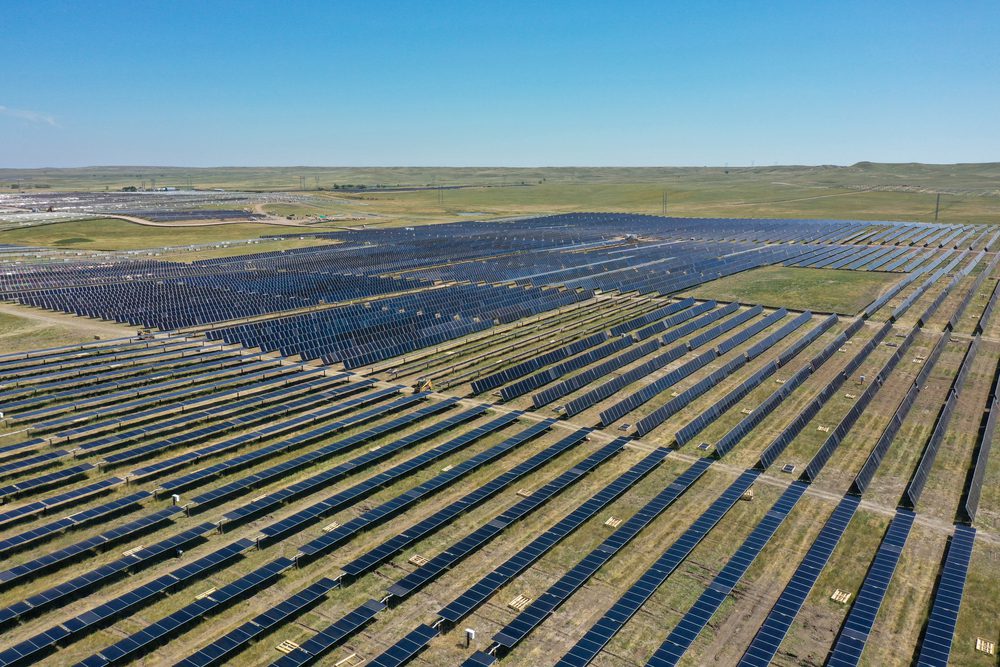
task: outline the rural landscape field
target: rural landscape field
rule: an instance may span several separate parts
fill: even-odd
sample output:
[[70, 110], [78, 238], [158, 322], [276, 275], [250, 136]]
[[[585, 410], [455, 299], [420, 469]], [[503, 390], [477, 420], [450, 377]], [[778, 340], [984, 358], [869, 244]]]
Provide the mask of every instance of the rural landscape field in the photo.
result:
[[237, 665], [368, 667], [997, 666], [1000, 632], [1000, 404], [1000, 148], [995, 131], [999, 11], [984, 4], [809, 7], [794, 3], [658, 7], [638, 3], [415, 7], [406, 3], [109, 3], [91, 8], [47, 0], [14, 9], [0, 50], [10, 81], [0, 105], [0, 666]]

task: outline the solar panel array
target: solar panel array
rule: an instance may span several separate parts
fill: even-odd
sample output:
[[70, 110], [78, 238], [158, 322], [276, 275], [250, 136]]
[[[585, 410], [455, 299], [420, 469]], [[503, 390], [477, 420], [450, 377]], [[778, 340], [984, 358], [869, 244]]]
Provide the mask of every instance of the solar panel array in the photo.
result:
[[976, 534], [975, 528], [958, 524], [951, 539], [934, 597], [926, 628], [921, 639], [920, 649], [915, 663], [921, 667], [947, 667], [953, 641]]
[[911, 511], [904, 509], [898, 509], [882, 541], [861, 587], [841, 628], [827, 663], [838, 667], [858, 664], [867, 643], [870, 633], [907, 539], [915, 517]]
[[[988, 249], [1000, 232], [975, 226], [822, 221], [720, 221], [583, 213], [498, 223], [475, 222], [432, 228], [321, 232], [337, 244], [180, 264], [122, 254], [32, 263], [0, 275], [0, 296], [47, 307], [164, 326], [197, 323], [197, 329], [0, 355], [1, 445], [0, 584], [8, 598], [0, 612], [0, 665], [33, 664], [45, 659], [98, 666], [140, 661], [162, 646], [165, 660], [191, 666], [243, 661], [295, 665], [338, 660], [352, 652], [373, 665], [403, 665], [426, 650], [428, 663], [531, 661], [553, 613], [576, 615], [591, 598], [576, 594], [604, 567], [616, 567], [623, 590], [609, 596], [596, 625], [573, 624], [563, 665], [589, 664], [618, 632], [649, 633], [649, 621], [638, 613], [734, 508], [743, 506], [712, 546], [731, 545], [672, 628], [656, 625], [658, 649], [649, 664], [671, 664], [704, 644], [696, 639], [755, 578], [753, 564], [771, 566], [769, 552], [786, 549], [803, 517], [792, 510], [805, 495], [830, 507], [828, 488], [851, 480], [852, 468], [819, 477], [832, 461], [865, 462], [789, 581], [775, 579], [777, 598], [741, 664], [770, 664], [823, 570], [833, 563], [859, 503], [919, 401], [947, 354], [957, 354], [1000, 259]], [[988, 302], [959, 373], [952, 382], [908, 488], [911, 505], [926, 485], [939, 505], [957, 499], [960, 521], [975, 522], [995, 425], [996, 368], [978, 433], [971, 434], [988, 373], [969, 370], [996, 357]], [[772, 264], [883, 272], [894, 284], [857, 318], [673, 296], [710, 279]], [[956, 526], [919, 649], [926, 665], [949, 660], [959, 605], [983, 609], [982, 595], [962, 596], [970, 571], [973, 528]], [[885, 626], [869, 612], [894, 600], [888, 587], [908, 509], [894, 520], [832, 650], [853, 660]], [[953, 432], [961, 437], [968, 465], [964, 488], [930, 486], [934, 454]], [[814, 453], [799, 479], [759, 494], [775, 503], [755, 510], [751, 489], [781, 457], [795, 462], [805, 447]], [[491, 645], [463, 649], [447, 636], [485, 604], [500, 627]], [[712, 454], [658, 473], [672, 450], [704, 433], [716, 443]], [[636, 413], [638, 442], [577, 424], [573, 417], [592, 408], [610, 428]], [[758, 464], [737, 478], [712, 463], [735, 449]], [[850, 376], [878, 359], [862, 392], [832, 400]], [[514, 614], [497, 599], [522, 586], [536, 598]], [[819, 414], [831, 422], [824, 441], [799, 437]], [[699, 509], [690, 516], [663, 517], [682, 494]], [[427, 599], [441, 599], [440, 611], [421, 619]], [[540, 594], [530, 592], [537, 575], [555, 584]], [[564, 424], [526, 408], [552, 406]], [[685, 414], [676, 435], [656, 429]], [[494, 395], [527, 412], [496, 407]], [[919, 366], [900, 363], [917, 347]], [[337, 369], [370, 368], [366, 376]]]

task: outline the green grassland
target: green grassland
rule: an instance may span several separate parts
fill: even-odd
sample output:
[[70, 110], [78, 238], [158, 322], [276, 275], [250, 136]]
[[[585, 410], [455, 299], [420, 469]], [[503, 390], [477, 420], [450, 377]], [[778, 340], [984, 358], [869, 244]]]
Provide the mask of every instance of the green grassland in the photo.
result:
[[[218, 242], [283, 234], [296, 235], [306, 230], [262, 224], [242, 223], [202, 226], [148, 226], [117, 219], [95, 219], [91, 220], [55, 223], [0, 232], [0, 243], [48, 247], [93, 250], [130, 250]], [[259, 245], [248, 252], [260, 252]]]
[[0, 348], [5, 353], [16, 352], [92, 342], [96, 339], [109, 339], [123, 337], [133, 334], [135, 330], [126, 326], [105, 322], [101, 322], [45, 311], [38, 311], [9, 304], [0, 304]]
[[698, 286], [687, 293], [693, 297], [725, 301], [737, 301], [762, 305], [852, 315], [856, 314], [882, 292], [900, 279], [898, 274], [876, 272], [768, 266], [718, 279]]
[[[937, 194], [941, 194], [940, 222], [994, 222], [1000, 218], [1000, 163], [953, 165], [892, 164], [860, 163], [852, 166], [704, 168], [393, 168], [228, 168], [194, 169], [158, 167], [116, 167], [28, 170], [0, 169], [0, 192], [6, 192], [15, 183], [31, 193], [41, 187], [50, 190], [114, 190], [155, 178], [161, 185], [188, 185], [204, 189], [300, 191], [300, 175], [313, 199], [312, 203], [267, 207], [274, 215], [370, 217], [366, 224], [422, 224], [480, 217], [496, 217], [578, 211], [610, 211], [661, 214], [666, 192], [668, 215], [708, 217], [800, 217], [933, 222]], [[454, 190], [378, 191], [378, 187], [473, 186]], [[366, 192], [333, 191], [334, 185], [366, 185]]]

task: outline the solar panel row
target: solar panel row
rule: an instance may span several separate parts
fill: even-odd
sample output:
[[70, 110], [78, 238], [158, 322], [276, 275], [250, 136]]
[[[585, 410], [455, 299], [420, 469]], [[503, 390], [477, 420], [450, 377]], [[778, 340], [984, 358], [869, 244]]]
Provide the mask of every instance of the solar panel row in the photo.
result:
[[[122, 401], [128, 401], [164, 392], [199, 386], [207, 382], [229, 376], [241, 375], [248, 358], [227, 352], [216, 355], [204, 355], [198, 359], [199, 363], [179, 368], [174, 367], [152, 373], [146, 373], [123, 380], [94, 384], [79, 384], [76, 380], [65, 383], [71, 388], [53, 392], [51, 387], [36, 387], [37, 393], [28, 398], [5, 403], [8, 412], [12, 412], [15, 420], [29, 422], [68, 412], [77, 412]], [[207, 361], [214, 356], [223, 356], [222, 361]]]
[[272, 663], [272, 667], [298, 667], [311, 664], [336, 647], [360, 630], [372, 620], [376, 614], [384, 609], [386, 605], [374, 600], [369, 600], [334, 623], [329, 625], [296, 648]]
[[278, 558], [199, 598], [178, 610], [102, 650], [80, 663], [82, 667], [95, 667], [118, 664], [132, 660], [151, 651], [159, 644], [203, 620], [205, 616], [232, 605], [254, 592], [270, 585], [280, 577], [283, 572], [294, 565], [288, 558]]
[[664, 338], [670, 342], [699, 328], [710, 322], [718, 319], [728, 313], [735, 311], [738, 305], [734, 304], [728, 304], [723, 312], [714, 312], [699, 319], [691, 320], [697, 316], [712, 310], [717, 306], [716, 301], [709, 301], [695, 304], [680, 312], [648, 325], [633, 334], [637, 340], [643, 340], [687, 322], [675, 330], [668, 333]]
[[[359, 404], [342, 404], [337, 400], [355, 394], [373, 385], [375, 381], [363, 380], [325, 391], [308, 391], [306, 396], [269, 407], [262, 407], [240, 418], [239, 425], [256, 425], [269, 422], [268, 426], [258, 426], [250, 432], [229, 438], [132, 470], [129, 474], [130, 479], [150, 478], [181, 467], [272, 437], [297, 429], [304, 425], [347, 411]], [[231, 423], [227, 420], [221, 425], [222, 431], [216, 430], [216, 425], [205, 427], [211, 431], [196, 429], [200, 433], [214, 434], [227, 432], [226, 424]], [[374, 401], [393, 395], [372, 393], [367, 396]], [[263, 405], [269, 404], [273, 400], [269, 397]], [[179, 442], [174, 438], [168, 438], [173, 442]], [[308, 410], [305, 414], [293, 415]], [[366, 398], [362, 405], [368, 403]]]
[[[102, 467], [134, 462], [169, 449], [175, 448], [220, 435], [235, 429], [243, 429], [266, 422], [272, 422], [297, 410], [319, 404], [324, 407], [281, 424], [287, 429], [295, 428], [318, 421], [345, 409], [340, 406], [323, 405], [330, 401], [356, 393], [371, 385], [371, 381], [361, 381], [341, 386], [327, 391], [311, 391], [303, 398], [264, 408], [275, 398], [270, 394], [237, 402], [248, 406], [248, 412], [194, 430], [142, 445], [104, 457]], [[281, 432], [278, 425], [264, 429], [275, 434]], [[287, 398], [289, 393], [282, 396]]]
[[577, 354], [602, 343], [608, 339], [607, 333], [601, 332], [535, 357], [499, 372], [476, 380], [472, 384], [472, 390], [474, 394], [479, 394], [499, 387], [550, 364], [557, 362]]
[[1000, 298], [1000, 281], [997, 281], [990, 298], [976, 325], [975, 334], [979, 335], [983, 334], [991, 319], [993, 313]]
[[105, 520], [111, 517], [120, 515], [127, 510], [132, 512], [141, 501], [153, 495], [147, 491], [141, 491], [94, 507], [75, 513], [54, 521], [11, 536], [0, 541], [0, 556], [5, 557], [26, 547], [51, 538], [72, 529], [79, 528], [99, 520]]
[[0, 526], [7, 526], [15, 524], [51, 510], [109, 491], [117, 486], [126, 483], [123, 479], [116, 477], [109, 477], [94, 483], [23, 505], [0, 514]]
[[[309, 542], [299, 549], [301, 562], [314, 559], [352, 538], [362, 531], [378, 525], [433, 494], [438, 492], [475, 470], [499, 459], [548, 431], [555, 420], [546, 420], [531, 425], [489, 448], [420, 484], [366, 511], [342, 525]], [[393, 538], [403, 545], [397, 549], [389, 543], [383, 543], [384, 550], [377, 548], [358, 557], [342, 568], [349, 578], [360, 576], [390, 558], [407, 544], [416, 539], [422, 529], [429, 532], [455, 517], [466, 507], [471, 507], [499, 491], [503, 484], [496, 485], [491, 482], [499, 481], [508, 483], [582, 441], [586, 434], [582, 433], [562, 440], [500, 476], [455, 503], [440, 510], [430, 517], [413, 534], [406, 531]], [[476, 495], [479, 490], [485, 490], [485, 496]]]
[[22, 583], [26, 578], [36, 576], [42, 572], [62, 568], [82, 554], [95, 550], [102, 550], [125, 539], [133, 537], [166, 522], [176, 513], [182, 511], [181, 507], [171, 506], [144, 516], [140, 518], [58, 550], [49, 552], [44, 555], [0, 572], [0, 588], [5, 588]]
[[326, 598], [327, 594], [339, 586], [338, 581], [324, 577], [287, 599], [275, 605], [177, 663], [177, 667], [208, 667], [234, 659], [246, 646], [285, 624], [288, 620], [297, 616]]
[[828, 519], [804, 558], [783, 590], [739, 662], [739, 667], [768, 667], [776, 654], [783, 639], [815, 584], [860, 504], [860, 496], [844, 496]]
[[606, 427], [623, 417], [699, 369], [705, 366], [716, 358], [715, 349], [707, 351], [676, 368], [631, 394], [600, 413], [601, 425]]
[[908, 349], [915, 337], [915, 329], [910, 332], [871, 381], [867, 385], [865, 389], [855, 401], [851, 408], [825, 440], [804, 471], [802, 479], [813, 482], [825, 466], [844, 438], [864, 412], [881, 387]]
[[[225, 417], [247, 410], [260, 403], [284, 400], [309, 391], [318, 391], [336, 382], [336, 377], [301, 381], [307, 376], [290, 375], [235, 386], [233, 382], [211, 383], [202, 386], [204, 395], [183, 401], [174, 391], [158, 396], [152, 402], [148, 399], [137, 408], [166, 402], [166, 407], [142, 409], [124, 420], [115, 417], [80, 427], [61, 431], [47, 438], [50, 443], [61, 442], [91, 437], [106, 431], [112, 431], [106, 435], [85, 441], [78, 447], [84, 452], [91, 453], [118, 448], [133, 440], [156, 437], [189, 427], [197, 422]], [[228, 391], [213, 393], [221, 385], [232, 388]], [[252, 381], [257, 376], [248, 376]]]
[[949, 545], [939, 581], [935, 590], [929, 618], [920, 642], [919, 653], [914, 663], [919, 667], [948, 667], [949, 659], [976, 535], [976, 530], [969, 526], [957, 525]]
[[[345, 477], [365, 470], [375, 463], [388, 459], [397, 453], [464, 423], [476, 418], [486, 411], [482, 405], [437, 421], [428, 426], [384, 446], [373, 448], [363, 454], [321, 471], [309, 477], [255, 499], [224, 514], [220, 526], [220, 530], [227, 530], [253, 518], [275, 510], [283, 505], [327, 487]], [[352, 450], [359, 445], [440, 412], [455, 404], [449, 399], [401, 416], [381, 425], [330, 444], [289, 461], [292, 465], [281, 464], [265, 471], [269, 477], [280, 479], [296, 470], [300, 470], [335, 454]]]
[[830, 653], [827, 663], [833, 667], [846, 667], [855, 666], [859, 663], [882, 602], [897, 565], [914, 520], [915, 515], [907, 509], [898, 509], [885, 535]]
[[418, 569], [400, 579], [389, 587], [388, 594], [401, 599], [406, 597], [435, 579], [443, 572], [465, 558], [524, 517], [545, 504], [551, 498], [582, 479], [590, 472], [622, 451], [627, 441], [624, 437], [617, 439], [602, 447], [569, 470], [565, 471], [514, 505], [432, 558]]
[[[539, 469], [586, 439], [588, 430], [578, 430], [562, 438], [557, 442], [487, 482], [470, 493], [444, 507], [428, 517], [404, 530], [397, 535], [346, 564], [342, 568], [347, 578], [356, 578], [384, 563], [407, 547], [424, 538], [464, 513], [486, 501], [517, 480]], [[349, 523], [358, 522], [359, 528], [371, 525], [369, 514], [381, 511], [377, 508]], [[471, 471], [473, 465], [471, 459], [444, 474], [451, 475], [464, 466]], [[414, 502], [415, 494], [408, 493], [407, 502]], [[502, 453], [508, 452], [509, 448], [504, 447]], [[422, 490], [422, 485], [414, 490]], [[389, 511], [395, 511], [398, 507], [394, 507]]]
[[990, 392], [985, 407], [987, 417], [979, 433], [974, 454], [973, 471], [967, 482], [966, 492], [960, 507], [960, 512], [966, 521], [971, 524], [975, 520], [978, 509], [993, 439], [996, 429], [999, 411], [997, 403], [998, 384], [1000, 384], [1000, 359], [995, 368]]
[[613, 395], [621, 389], [653, 372], [662, 368], [671, 362], [681, 357], [687, 352], [687, 348], [681, 344], [663, 352], [649, 360], [603, 383], [595, 388], [568, 402], [565, 407], [566, 416], [572, 416]]
[[536, 409], [548, 404], [591, 383], [604, 376], [657, 350], [660, 345], [659, 341], [654, 339], [645, 343], [631, 346], [623, 352], [604, 362], [542, 391], [532, 397], [533, 404]]
[[[789, 362], [838, 321], [836, 314], [829, 316], [783, 351], [776, 360], [767, 364], [678, 430], [674, 437], [678, 445], [683, 445], [693, 439], [697, 434], [748, 395], [781, 367]], [[751, 416], [758, 412], [758, 423], [770, 410], [766, 401], [751, 412]], [[807, 312], [781, 328], [791, 331], [801, 326], [797, 321], [811, 315]], [[771, 335], [785, 337], [787, 333], [780, 330]], [[758, 410], [768, 410], [760, 415]]]
[[[863, 326], [863, 321], [859, 319], [852, 323], [812, 359], [809, 363], [783, 382], [779, 388], [765, 399], [716, 443], [715, 453], [719, 458], [733, 449], [742, 439], [758, 425], [786, 398], [819, 368], [852, 336]], [[761, 462], [760, 467], [767, 467]]]
[[946, 399], [936, 417], [932, 431], [926, 443], [918, 465], [908, 485], [900, 502], [904, 507], [915, 508], [925, 485], [949, 424], [960, 394], [965, 384], [965, 378], [971, 370], [979, 345], [980, 337], [975, 337], [967, 349], [961, 366], [951, 385]]
[[674, 313], [694, 305], [695, 301], [693, 297], [687, 297], [650, 312], [642, 316], [614, 326], [609, 330], [612, 335], [619, 336], [657, 321], [665, 318]]
[[[660, 465], [670, 452], [668, 448], [658, 448], [598, 491], [586, 501], [553, 525], [514, 555], [460, 595], [438, 612], [438, 616], [450, 623], [456, 624], [483, 603], [501, 587], [523, 572], [566, 537], [647, 476]], [[620, 447], [626, 440], [621, 437], [615, 444]]]
[[42, 612], [58, 605], [64, 605], [83, 595], [89, 594], [115, 580], [127, 575], [136, 573], [164, 558], [175, 556], [179, 549], [185, 548], [191, 543], [202, 540], [207, 532], [213, 528], [212, 524], [206, 523], [173, 535], [154, 544], [130, 551], [127, 555], [26, 598], [0, 610], [0, 627], [15, 622], [21, 622]]
[[390, 648], [374, 658], [368, 663], [370, 667], [401, 667], [414, 659], [439, 632], [435, 629], [425, 624], [421, 624], [402, 639], [395, 643]]
[[937, 342], [914, 378], [906, 394], [895, 411], [892, 418], [883, 431], [861, 469], [855, 477], [849, 492], [858, 495], [863, 494], [885, 456], [891, 444], [906, 418], [925, 382], [948, 342], [950, 338], [942, 336]]
[[946, 327], [947, 331], [954, 331], [964, 317], [973, 297], [980, 293], [980, 291], [987, 278], [993, 274], [998, 263], [1000, 263], [1000, 255], [994, 253], [993, 257], [979, 274], [961, 301], [955, 309], [952, 316], [949, 320]]
[[732, 317], [689, 340], [688, 345], [689, 349], [694, 349], [717, 338], [723, 334], [743, 324], [757, 316], [763, 312], [763, 306], [757, 305], [738, 313]]
[[501, 392], [501, 397], [504, 401], [508, 401], [560, 378], [566, 374], [584, 367], [598, 360], [629, 347], [634, 341], [632, 337], [625, 336], [616, 338], [567, 361], [530, 376], [503, 388]]
[[[390, 432], [426, 417], [446, 410], [456, 403], [452, 398], [441, 402], [428, 405], [379, 425], [364, 432], [365, 437], [340, 440], [284, 461], [280, 463], [193, 497], [192, 501], [196, 504], [192, 511], [200, 512], [210, 506], [242, 494], [252, 489], [280, 479], [350, 449], [360, 443]], [[352, 419], [348, 418], [292, 437], [285, 441], [269, 446], [271, 453], [283, 453], [307, 443], [316, 441], [348, 427], [342, 423]], [[411, 406], [425, 399], [425, 395], [414, 394], [396, 400], [367, 413], [362, 413], [367, 421], [387, 416], [399, 409]], [[225, 518], [228, 524], [253, 513]], [[356, 421], [349, 426], [357, 426]], [[239, 509], [249, 509], [245, 505]]]
[[[747, 363], [766, 351], [789, 333], [811, 319], [811, 313], [803, 313], [792, 322], [753, 346], [747, 351], [715, 371], [637, 422], [637, 435], [642, 436], [653, 430], [671, 416], [675, 414]], [[726, 341], [727, 344], [738, 338], [743, 342], [785, 316], [786, 311], [782, 309], [747, 329], [757, 329], [752, 332], [746, 330]], [[777, 362], [773, 362], [754, 374], [750, 377], [754, 387], [777, 369]], [[725, 343], [717, 348], [718, 353], [722, 354]], [[736, 346], [732, 344], [727, 347], [731, 349]]]
[[68, 483], [83, 476], [96, 466], [85, 463], [55, 471], [0, 487], [0, 502], [7, 502], [7, 499], [35, 493]]
[[[841, 372], [823, 388], [820, 392], [807, 406], [797, 413], [795, 419], [768, 445], [759, 458], [758, 467], [765, 469], [770, 466], [785, 449], [790, 444], [851, 375], [868, 357], [871, 352], [885, 337], [892, 329], [892, 323], [886, 323], [872, 338], [868, 340], [850, 360]], [[827, 358], [825, 349], [819, 356]]]
[[700, 459], [689, 467], [668, 486], [649, 501], [599, 545], [591, 551], [503, 628], [493, 636], [493, 641], [508, 651], [514, 647], [567, 599], [581, 587], [606, 563], [670, 506], [700, 478], [712, 463], [710, 459]]
[[676, 665], [691, 645], [725, 601], [795, 506], [807, 488], [807, 484], [797, 481], [786, 489], [700, 596], [691, 608], [687, 611], [647, 663], [653, 665]]
[[317, 502], [277, 522], [263, 528], [259, 544], [271, 544], [304, 529], [315, 520], [329, 515], [393, 482], [406, 476], [440, 458], [468, 446], [477, 440], [517, 420], [523, 413], [515, 412], [504, 415], [418, 455], [351, 487]]
[[[297, 434], [295, 442], [290, 443], [280, 442], [252, 451], [172, 479], [162, 482], [159, 488], [159, 494], [172, 493], [200, 485], [205, 480], [231, 473], [286, 451], [292, 446], [331, 435], [341, 430], [379, 418], [385, 411], [387, 405], [382, 405], [325, 425], [319, 428]], [[341, 402], [338, 407], [349, 410], [398, 394], [399, 387], [391, 387]]]
[[4, 667], [35, 661], [56, 648], [58, 642], [76, 639], [160, 599], [163, 593], [180, 586], [185, 586], [207, 573], [231, 562], [254, 544], [244, 539], [221, 548], [203, 557], [87, 611], [59, 625], [54, 626], [0, 653], [0, 664]]
[[706, 535], [739, 500], [761, 474], [757, 470], [746, 470], [728, 486], [712, 503], [657, 559], [559, 661], [556, 667], [580, 667], [588, 664], [619, 631], [688, 556]]

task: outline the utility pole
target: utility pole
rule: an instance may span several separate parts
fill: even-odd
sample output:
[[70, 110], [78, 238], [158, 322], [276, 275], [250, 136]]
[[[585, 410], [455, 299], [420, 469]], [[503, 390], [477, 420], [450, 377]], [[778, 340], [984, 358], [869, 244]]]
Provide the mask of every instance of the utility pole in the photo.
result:
[[941, 196], [940, 193], [937, 193], [934, 217], [935, 222], [937, 222], [939, 217], [940, 200]]
[[667, 213], [668, 199], [668, 195], [666, 191], [663, 191], [662, 198], [661, 214], [665, 216]]

